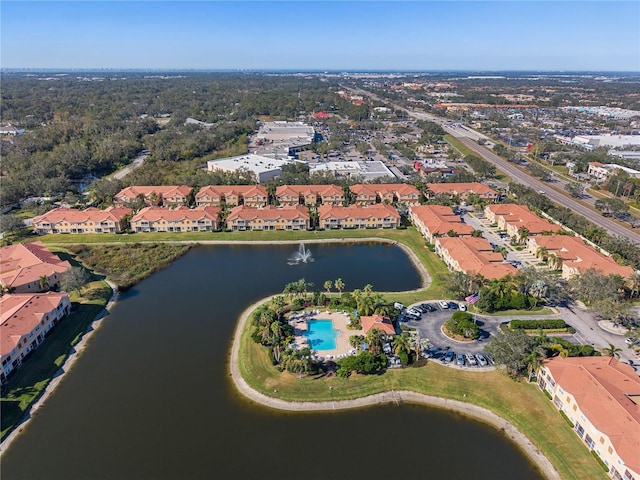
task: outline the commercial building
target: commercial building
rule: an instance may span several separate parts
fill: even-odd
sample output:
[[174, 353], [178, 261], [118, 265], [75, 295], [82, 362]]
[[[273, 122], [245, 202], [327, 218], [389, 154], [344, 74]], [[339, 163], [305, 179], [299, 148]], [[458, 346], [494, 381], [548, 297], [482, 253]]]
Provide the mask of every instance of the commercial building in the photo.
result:
[[451, 233], [457, 236], [470, 236], [473, 231], [473, 227], [463, 222], [459, 215], [454, 214], [451, 207], [436, 205], [418, 205], [409, 207], [409, 218], [423, 236], [432, 244], [437, 236], [443, 236]]
[[527, 239], [527, 248], [533, 254], [539, 256], [546, 256], [550, 267], [556, 269], [562, 269], [562, 277], [568, 279], [576, 275], [584, 274], [587, 270], [592, 269], [599, 271], [606, 275], [616, 274], [626, 278], [631, 277], [634, 272], [632, 267], [620, 265], [614, 259], [599, 252], [579, 238], [565, 235], [532, 236]]
[[609, 469], [609, 475], [616, 480], [640, 480], [640, 378], [631, 366], [622, 363], [611, 357], [566, 357], [558, 356], [543, 360], [538, 372], [537, 379], [538, 386], [550, 395], [556, 408], [565, 414], [572, 423], [574, 431], [584, 443], [588, 449], [596, 453]]
[[266, 187], [259, 185], [234, 185], [230, 186], [224, 185], [209, 185], [201, 188], [195, 196], [197, 206], [220, 206], [224, 204], [228, 206], [232, 206], [243, 205], [253, 207], [265, 207], [268, 203], [268, 193]]
[[384, 204], [376, 204], [378, 205], [364, 206], [351, 205], [347, 207], [330, 205], [323, 205], [318, 207], [319, 225], [321, 229], [337, 229], [348, 228], [352, 229], [375, 228], [397, 228], [400, 224], [400, 216], [396, 209], [390, 205]]
[[252, 140], [251, 149], [256, 151], [260, 155], [273, 158], [280, 158], [285, 159], [289, 157], [294, 157], [300, 152], [309, 149], [318, 138], [314, 128], [301, 122], [295, 122], [277, 121], [275, 122], [266, 122], [260, 126], [259, 131]]
[[178, 207], [174, 209], [169, 209], [158, 207], [147, 207], [142, 209], [130, 220], [131, 228], [135, 233], [146, 232], [199, 232], [217, 230], [220, 207], [206, 206], [202, 206], [191, 209], [184, 207]]
[[191, 202], [192, 198], [193, 188], [188, 186], [133, 186], [127, 187], [120, 191], [114, 198], [115, 205], [127, 206], [137, 201], [142, 201], [145, 205], [152, 206], [163, 206], [167, 207], [180, 206], [188, 206]]
[[28, 355], [42, 343], [50, 329], [71, 311], [68, 293], [47, 292], [35, 294], [28, 293], [10, 294], [0, 297], [0, 359], [3, 367], [0, 373], [0, 380], [3, 384], [8, 376], [20, 366]]
[[84, 233], [118, 233], [123, 231], [126, 227], [125, 217], [132, 213], [132, 209], [124, 207], [110, 207], [104, 210], [100, 210], [94, 207], [83, 210], [64, 208], [58, 208], [50, 211], [33, 219], [33, 226], [34, 232], [38, 234], [61, 233], [77, 234]]
[[277, 207], [270, 205], [263, 208], [255, 208], [244, 206], [237, 206], [232, 209], [227, 219], [227, 229], [234, 231], [257, 230], [305, 230], [310, 228], [310, 217], [307, 207], [300, 205], [284, 207]]
[[588, 169], [587, 173], [594, 178], [599, 181], [606, 179], [608, 176], [613, 175], [619, 171], [625, 172], [631, 177], [640, 178], [640, 171], [634, 169], [619, 165], [615, 164], [603, 164], [599, 162], [589, 162]]
[[5, 292], [30, 293], [59, 288], [60, 284], [61, 274], [71, 268], [70, 263], [61, 259], [47, 249], [41, 241], [11, 245], [0, 248], [0, 284]]
[[268, 181], [270, 179], [279, 177], [282, 173], [282, 167], [293, 162], [289, 159], [281, 160], [253, 154], [242, 155], [215, 160], [211, 160], [207, 162], [207, 169], [210, 171], [236, 172], [242, 170], [252, 173], [256, 182], [261, 183]]
[[369, 181], [382, 177], [395, 178], [395, 175], [386, 166], [382, 161], [332, 161], [310, 165], [310, 174], [318, 173], [331, 172], [337, 178], [343, 177], [350, 178], [358, 178], [364, 181]]
[[471, 275], [479, 274], [487, 280], [498, 279], [510, 274], [514, 274], [517, 270], [509, 263], [505, 263], [502, 254], [495, 252], [489, 241], [483, 238], [469, 237], [438, 237], [434, 239], [435, 251], [447, 265], [450, 270], [455, 271], [459, 271]]

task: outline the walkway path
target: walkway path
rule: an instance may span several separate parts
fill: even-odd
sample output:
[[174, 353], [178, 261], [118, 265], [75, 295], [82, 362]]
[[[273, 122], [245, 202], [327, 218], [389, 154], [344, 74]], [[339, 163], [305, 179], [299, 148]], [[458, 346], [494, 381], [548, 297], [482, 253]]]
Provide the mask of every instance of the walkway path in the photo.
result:
[[491, 425], [500, 430], [521, 448], [531, 461], [535, 463], [547, 479], [560, 479], [561, 477], [549, 461], [529, 439], [512, 424], [489, 410], [478, 406], [460, 401], [437, 397], [404, 390], [394, 390], [351, 400], [322, 401], [318, 402], [296, 402], [283, 400], [265, 395], [255, 390], [247, 384], [240, 372], [238, 364], [241, 334], [252, 310], [265, 301], [264, 299], [251, 305], [242, 314], [235, 329], [230, 362], [230, 371], [233, 382], [241, 394], [255, 403], [274, 409], [292, 411], [323, 411], [342, 410], [358, 408], [385, 403], [394, 403], [398, 405], [402, 402], [417, 403], [455, 411], [477, 419]]

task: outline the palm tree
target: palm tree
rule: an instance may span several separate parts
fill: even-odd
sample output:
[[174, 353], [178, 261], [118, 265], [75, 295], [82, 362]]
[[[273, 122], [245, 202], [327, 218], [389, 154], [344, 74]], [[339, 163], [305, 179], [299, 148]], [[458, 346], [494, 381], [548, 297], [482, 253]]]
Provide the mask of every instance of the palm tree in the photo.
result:
[[519, 227], [518, 231], [519, 243], [524, 244], [529, 236], [530, 232], [528, 228], [527, 227], [523, 225], [524, 226]]
[[603, 354], [609, 357], [615, 358], [619, 359], [622, 351], [622, 349], [617, 347], [609, 342], [609, 346], [603, 349]]
[[394, 349], [394, 353], [399, 355], [401, 352], [405, 352], [408, 356], [411, 350], [411, 346], [408, 338], [402, 335], [393, 335], [392, 345]]
[[559, 257], [555, 253], [551, 253], [548, 257], [548, 265], [550, 269], [556, 270], [560, 269], [561, 265], [561, 261]]
[[535, 347], [529, 354], [525, 359], [526, 360], [529, 373], [528, 381], [531, 382], [532, 378], [535, 376], [540, 364], [540, 361], [545, 357], [544, 350], [540, 347]]
[[48, 290], [50, 286], [49, 284], [48, 277], [45, 275], [43, 275], [39, 277], [39, 285], [40, 291], [46, 291]]
[[373, 286], [370, 284], [368, 284], [363, 287], [362, 291], [366, 296], [370, 296], [373, 292]]
[[341, 278], [339, 278], [335, 280], [334, 285], [337, 290], [341, 293], [345, 287], [345, 284]]
[[349, 342], [352, 347], [358, 350], [360, 349], [361, 342], [362, 343], [365, 339], [366, 338], [362, 335], [351, 335], [349, 338]]
[[548, 251], [547, 247], [541, 246], [537, 248], [536, 253], [536, 257], [542, 259], [542, 261], [546, 262], [548, 258]]
[[333, 288], [333, 282], [330, 280], [326, 280], [323, 285], [327, 293], [330, 293], [332, 286]]
[[634, 298], [634, 294], [640, 294], [640, 271], [634, 271], [633, 275], [628, 279], [629, 283], [629, 287], [631, 288], [630, 297], [630, 298]]
[[368, 332], [366, 336], [366, 340], [372, 353], [377, 354], [382, 346], [383, 340], [385, 333], [379, 329], [373, 328]]

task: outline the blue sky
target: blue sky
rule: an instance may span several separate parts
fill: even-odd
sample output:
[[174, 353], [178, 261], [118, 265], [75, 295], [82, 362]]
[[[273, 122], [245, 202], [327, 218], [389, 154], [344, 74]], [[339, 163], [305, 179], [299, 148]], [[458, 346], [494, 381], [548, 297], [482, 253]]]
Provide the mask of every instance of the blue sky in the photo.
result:
[[344, 1], [261, 1], [133, 2], [123, 1], [101, 2], [1, 1], [0, 65], [4, 68], [168, 68], [226, 69], [455, 70], [609, 70], [640, 71], [640, 2], [590, 1], [586, 2], [462, 1], [420, 2]]

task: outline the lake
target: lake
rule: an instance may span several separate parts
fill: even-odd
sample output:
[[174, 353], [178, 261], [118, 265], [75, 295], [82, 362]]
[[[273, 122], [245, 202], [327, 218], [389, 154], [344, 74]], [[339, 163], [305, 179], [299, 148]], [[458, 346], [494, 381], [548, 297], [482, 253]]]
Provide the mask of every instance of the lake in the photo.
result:
[[237, 479], [384, 479], [391, 478], [542, 479], [526, 457], [496, 430], [456, 414], [414, 405], [386, 405], [351, 411], [307, 414], [273, 411], [247, 402], [233, 388], [226, 365], [235, 323], [247, 305], [270, 294], [281, 292], [285, 284], [304, 277], [322, 291], [324, 281], [342, 278], [348, 291], [370, 283], [379, 291], [400, 291], [419, 287], [420, 279], [405, 253], [398, 247], [382, 245], [312, 245], [307, 245], [315, 259], [312, 264], [288, 265], [287, 260], [296, 250], [296, 246], [214, 246], [192, 248], [185, 256], [123, 294], [70, 372], [2, 458], [2, 479], [13, 479]]

